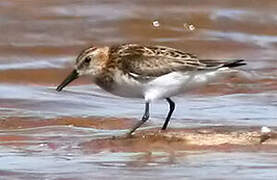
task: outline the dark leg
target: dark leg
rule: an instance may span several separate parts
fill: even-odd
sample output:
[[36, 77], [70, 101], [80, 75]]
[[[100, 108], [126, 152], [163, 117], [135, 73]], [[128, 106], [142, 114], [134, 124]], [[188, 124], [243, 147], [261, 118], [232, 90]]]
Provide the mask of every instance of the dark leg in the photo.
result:
[[146, 102], [145, 105], [145, 111], [141, 121], [138, 122], [131, 130], [128, 134], [129, 135], [130, 135], [138, 128], [144, 123], [148, 120], [150, 115], [149, 114], [149, 102]]
[[166, 99], [169, 104], [169, 111], [163, 126], [162, 129], [163, 130], [165, 130], [166, 129], [169, 122], [172, 114], [175, 108], [175, 104], [170, 98], [166, 98]]

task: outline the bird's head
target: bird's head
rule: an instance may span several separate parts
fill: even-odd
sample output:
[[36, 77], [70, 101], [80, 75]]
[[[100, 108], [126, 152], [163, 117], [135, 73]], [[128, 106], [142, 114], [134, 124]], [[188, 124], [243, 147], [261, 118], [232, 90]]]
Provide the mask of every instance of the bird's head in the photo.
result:
[[100, 48], [91, 47], [82, 51], [77, 58], [75, 62], [75, 66], [74, 70], [70, 73], [64, 81], [58, 86], [56, 90], [60, 91], [71, 82], [79, 77], [84, 75], [88, 75], [92, 77], [92, 78], [97, 76], [99, 74], [105, 63], [108, 58], [108, 53], [109, 49], [108, 47]]

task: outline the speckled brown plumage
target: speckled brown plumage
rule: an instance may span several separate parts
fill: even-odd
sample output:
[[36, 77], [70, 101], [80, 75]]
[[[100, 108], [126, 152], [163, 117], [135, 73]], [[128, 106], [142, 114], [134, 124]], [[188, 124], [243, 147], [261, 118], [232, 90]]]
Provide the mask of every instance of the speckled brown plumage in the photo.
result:
[[135, 44], [124, 44], [107, 47], [98, 48], [92, 47], [86, 49], [80, 53], [75, 62], [75, 68], [71, 74], [57, 87], [57, 91], [60, 91], [73, 80], [83, 75], [89, 75], [96, 84], [103, 89], [115, 95], [124, 97], [139, 98], [144, 98], [145, 102], [145, 111], [141, 121], [140, 121], [130, 130], [129, 135], [133, 133], [138, 128], [150, 117], [150, 103], [157, 99], [166, 99], [169, 105], [169, 111], [163, 126], [162, 130], [166, 129], [172, 114], [175, 108], [175, 103], [171, 100], [171, 96], [175, 96], [184, 92], [199, 88], [211, 82], [216, 81], [223, 77], [227, 77], [237, 70], [231, 70], [231, 68], [244, 65], [243, 60], [206, 60], [198, 59], [195, 55], [171, 48], [160, 46], [143, 46]]
[[126, 73], [132, 73], [141, 76], [146, 76], [157, 77], [171, 72], [178, 71], [184, 71], [182, 72], [190, 71], [205, 70], [212, 69], [216, 69], [222, 67], [227, 64], [234, 63], [238, 60], [230, 62], [215, 60], [199, 60], [195, 55], [171, 48], [160, 46], [142, 46], [135, 44], [127, 44], [125, 45], [111, 46], [109, 53], [110, 62], [109, 67], [114, 67], [115, 65], [119, 68]]

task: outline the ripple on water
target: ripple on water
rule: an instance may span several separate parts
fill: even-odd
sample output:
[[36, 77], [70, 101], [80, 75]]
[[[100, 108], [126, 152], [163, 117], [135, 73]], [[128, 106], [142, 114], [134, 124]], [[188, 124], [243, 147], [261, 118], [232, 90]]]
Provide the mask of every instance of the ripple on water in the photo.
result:
[[[122, 117], [139, 119], [143, 111], [144, 105], [143, 100], [135, 99], [129, 99], [116, 97], [104, 92], [95, 86], [79, 86], [70, 88], [60, 93], [56, 92], [54, 88], [47, 88], [43, 86], [4, 85], [0, 87], [0, 92], [2, 96], [1, 105], [1, 112], [3, 116], [10, 117], [28, 117], [51, 118], [63, 116], [72, 117], [91, 117], [95, 116], [102, 117]], [[188, 123], [199, 122], [205, 123], [234, 124], [265, 125], [275, 125], [276, 109], [275, 92], [271, 92], [251, 94], [239, 94], [219, 96], [187, 96], [173, 98], [176, 101], [177, 107], [173, 117], [172, 127], [180, 126], [184, 126]], [[158, 101], [153, 103], [152, 108], [152, 119], [150, 122], [157, 125], [162, 123], [167, 111], [167, 105], [165, 101]]]
[[[146, 44], [159, 44], [181, 49], [196, 54], [202, 58], [244, 58], [248, 65], [243, 67], [245, 73], [243, 77], [213, 84], [196, 92], [174, 98], [177, 106], [170, 125], [172, 132], [180, 128], [227, 125], [276, 127], [277, 89], [276, 52], [276, 0], [260, 1], [245, 0], [241, 1], [225, 0], [185, 2], [181, 0], [165, 1], [117, 1], [59, 0], [38, 1], [2, 0], [0, 3], [1, 11], [0, 28], [0, 99], [0, 177], [8, 179], [107, 179], [118, 179], [207, 179], [272, 179], [276, 178], [276, 154], [266, 150], [277, 148], [265, 144], [254, 146], [255, 152], [244, 152], [247, 146], [241, 146], [239, 150], [226, 144], [209, 151], [206, 147], [189, 147], [181, 143], [160, 138], [119, 141], [106, 139], [112, 135], [120, 135], [124, 133], [140, 119], [144, 108], [143, 100], [114, 97], [93, 85], [86, 79], [80, 79], [60, 93], [55, 92], [55, 88], [71, 70], [72, 62], [82, 48], [93, 45], [97, 46], [131, 42]], [[165, 101], [156, 101], [151, 108], [151, 120], [146, 123], [146, 131], [154, 127], [154, 132], [162, 125], [168, 108]], [[183, 24], [193, 24], [196, 28], [192, 31], [187, 31]], [[153, 28], [152, 23], [155, 19], [160, 22], [159, 28]]]

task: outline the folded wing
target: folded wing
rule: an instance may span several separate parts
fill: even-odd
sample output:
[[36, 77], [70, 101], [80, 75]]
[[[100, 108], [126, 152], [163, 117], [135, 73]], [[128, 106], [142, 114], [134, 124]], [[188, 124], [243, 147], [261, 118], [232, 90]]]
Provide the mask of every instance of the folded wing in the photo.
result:
[[230, 68], [239, 66], [244, 65], [243, 60], [200, 60], [195, 56], [189, 53], [187, 53], [171, 48], [159, 46], [149, 46], [147, 47], [134, 44], [128, 44], [117, 49], [117, 53], [115, 54], [120, 55], [121, 67], [124, 72], [137, 77], [156, 77], [176, 71], [186, 72], [193, 71], [210, 70], [214, 70], [223, 67], [230, 67]]

